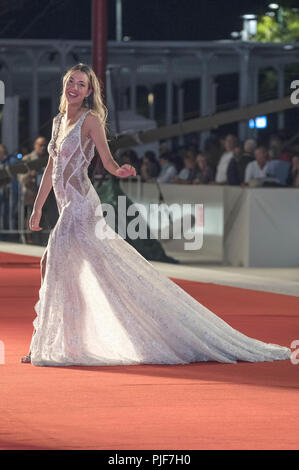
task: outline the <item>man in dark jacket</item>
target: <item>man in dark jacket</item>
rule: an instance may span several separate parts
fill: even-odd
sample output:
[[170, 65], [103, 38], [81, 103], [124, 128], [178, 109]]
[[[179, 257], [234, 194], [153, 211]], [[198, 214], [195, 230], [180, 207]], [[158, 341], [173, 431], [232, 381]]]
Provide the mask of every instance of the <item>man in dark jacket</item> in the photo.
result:
[[239, 185], [244, 182], [245, 172], [247, 166], [250, 162], [254, 160], [254, 151], [256, 147], [256, 142], [252, 139], [247, 139], [244, 144], [244, 149], [242, 148], [242, 144], [238, 139], [235, 144], [233, 150], [233, 157], [230, 162], [228, 167], [227, 174], [227, 180], [229, 185]]

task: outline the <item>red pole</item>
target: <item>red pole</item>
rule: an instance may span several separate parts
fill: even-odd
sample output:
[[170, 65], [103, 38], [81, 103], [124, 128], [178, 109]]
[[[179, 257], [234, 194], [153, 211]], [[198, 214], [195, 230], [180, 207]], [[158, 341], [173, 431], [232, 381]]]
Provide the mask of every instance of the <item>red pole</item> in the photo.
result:
[[102, 95], [105, 103], [106, 101], [106, 71], [107, 49], [107, 0], [92, 0], [92, 34], [93, 56], [93, 69], [99, 80], [102, 88]]

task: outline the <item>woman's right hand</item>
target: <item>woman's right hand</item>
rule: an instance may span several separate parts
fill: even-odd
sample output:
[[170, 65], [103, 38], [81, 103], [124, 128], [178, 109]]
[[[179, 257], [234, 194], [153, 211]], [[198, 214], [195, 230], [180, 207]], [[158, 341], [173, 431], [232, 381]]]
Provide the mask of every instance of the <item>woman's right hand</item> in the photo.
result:
[[121, 177], [121, 178], [125, 178], [132, 175], [132, 176], [136, 176], [136, 170], [132, 165], [128, 164], [124, 164], [116, 170], [115, 175]]
[[40, 218], [41, 220], [42, 210], [40, 209], [33, 209], [29, 222], [29, 226], [30, 230], [34, 231], [38, 231], [42, 230], [42, 227], [39, 226]]

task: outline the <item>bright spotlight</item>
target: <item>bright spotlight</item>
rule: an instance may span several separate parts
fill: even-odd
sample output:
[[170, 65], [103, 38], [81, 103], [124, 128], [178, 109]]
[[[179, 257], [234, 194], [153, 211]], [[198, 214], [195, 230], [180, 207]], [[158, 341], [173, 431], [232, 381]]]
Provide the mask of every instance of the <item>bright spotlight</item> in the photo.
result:
[[259, 129], [265, 129], [267, 126], [267, 116], [259, 116], [254, 119], [250, 119], [249, 122], [249, 128], [254, 129], [254, 128]]
[[148, 104], [151, 105], [154, 103], [154, 93], [150, 92], [152, 93], [148, 93]]
[[279, 5], [276, 3], [270, 3], [268, 6], [268, 8], [276, 10], [279, 9]]

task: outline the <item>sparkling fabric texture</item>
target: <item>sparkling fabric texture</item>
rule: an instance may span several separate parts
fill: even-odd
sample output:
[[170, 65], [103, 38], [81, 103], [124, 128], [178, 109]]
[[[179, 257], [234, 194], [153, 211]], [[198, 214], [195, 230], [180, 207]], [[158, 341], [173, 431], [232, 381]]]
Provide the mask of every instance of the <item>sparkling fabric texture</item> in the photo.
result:
[[53, 185], [59, 212], [59, 219], [50, 233], [48, 243], [41, 262], [46, 268], [35, 309], [37, 315], [33, 323], [36, 331], [31, 340], [31, 363], [36, 366], [53, 366], [84, 365], [105, 366], [135, 364], [182, 364], [204, 361], [216, 361], [225, 363], [271, 361], [288, 359], [292, 353], [289, 348], [253, 339], [239, 332], [198, 302], [168, 278], [160, 273], [128, 243], [113, 231], [104, 218], [99, 197], [88, 176], [87, 169], [93, 156], [94, 144], [90, 136], [82, 143], [81, 128], [88, 111], [83, 113], [77, 122], [58, 143], [62, 116], [61, 112], [54, 118], [52, 136], [48, 149], [53, 162]]

